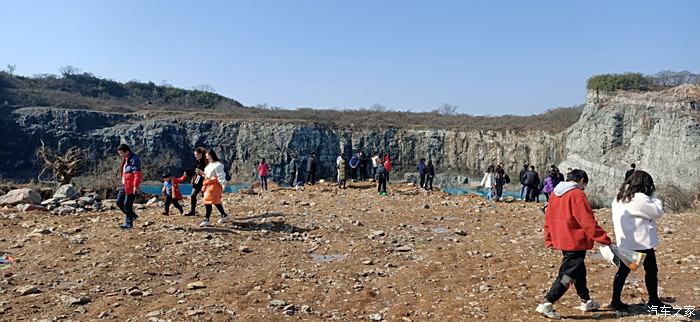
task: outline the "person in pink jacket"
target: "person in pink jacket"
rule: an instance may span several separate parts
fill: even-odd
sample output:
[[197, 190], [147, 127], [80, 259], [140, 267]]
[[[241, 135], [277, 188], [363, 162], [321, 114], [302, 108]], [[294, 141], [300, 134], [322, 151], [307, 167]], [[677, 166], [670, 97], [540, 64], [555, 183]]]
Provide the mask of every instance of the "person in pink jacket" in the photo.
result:
[[268, 174], [270, 167], [266, 162], [267, 161], [263, 158], [257, 168], [259, 177], [260, 177], [261, 187], [262, 190], [268, 190], [267, 187], [267, 180]]

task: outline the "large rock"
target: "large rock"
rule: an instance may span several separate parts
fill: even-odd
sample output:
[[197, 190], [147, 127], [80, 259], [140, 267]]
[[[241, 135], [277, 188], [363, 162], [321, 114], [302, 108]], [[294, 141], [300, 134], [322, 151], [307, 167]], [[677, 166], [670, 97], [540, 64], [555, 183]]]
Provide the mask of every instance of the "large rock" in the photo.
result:
[[587, 194], [611, 200], [624, 180], [624, 175], [630, 163], [637, 163], [637, 169], [649, 172], [653, 176], [656, 187], [668, 184], [674, 184], [687, 189], [696, 189], [700, 181], [700, 85], [684, 85], [659, 92], [633, 93], [627, 92], [607, 93], [590, 91], [587, 96], [587, 103], [579, 120], [566, 131], [566, 160], [559, 165], [562, 170], [568, 167], [584, 169], [588, 173], [590, 181], [586, 190]]
[[73, 185], [69, 184], [65, 184], [65, 185], [60, 186], [56, 191], [53, 196], [53, 198], [60, 199], [77, 199], [78, 195]]
[[0, 206], [14, 206], [20, 204], [32, 204], [36, 205], [41, 204], [42, 200], [41, 195], [37, 191], [27, 188], [18, 189], [12, 190], [5, 195], [0, 197]]

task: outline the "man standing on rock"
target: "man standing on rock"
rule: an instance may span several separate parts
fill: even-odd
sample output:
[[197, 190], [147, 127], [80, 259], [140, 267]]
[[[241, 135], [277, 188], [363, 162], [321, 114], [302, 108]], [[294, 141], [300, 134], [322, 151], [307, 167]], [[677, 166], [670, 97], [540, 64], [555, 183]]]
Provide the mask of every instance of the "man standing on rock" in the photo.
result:
[[120, 228], [125, 229], [129, 229], [133, 228], [133, 223], [139, 216], [133, 211], [133, 204], [135, 200], [136, 194], [139, 190], [142, 179], [141, 162], [139, 157], [131, 151], [129, 146], [125, 144], [120, 144], [117, 150], [118, 154], [122, 158], [121, 171], [122, 184], [119, 189], [118, 194], [116, 199], [116, 203], [120, 210], [126, 215], [124, 224], [120, 225]]
[[563, 259], [557, 276], [543, 302], [537, 306], [536, 311], [549, 318], [560, 319], [559, 315], [553, 308], [553, 304], [561, 298], [569, 288], [573, 285], [582, 302], [578, 308], [584, 312], [596, 310], [600, 307], [599, 303], [592, 300], [587, 287], [586, 270], [584, 262], [586, 251], [592, 249], [595, 242], [605, 245], [611, 245], [611, 240], [607, 234], [598, 224], [585, 194], [584, 190], [588, 182], [588, 176], [584, 170], [574, 169], [568, 174], [567, 181], [559, 183], [555, 188], [545, 212], [544, 237], [546, 247], [562, 251]]
[[626, 171], [625, 176], [625, 182], [636, 170], [636, 165], [635, 163], [631, 163], [630, 167], [631, 167], [630, 169]]
[[316, 180], [316, 175], [317, 165], [318, 163], [317, 158], [315, 152], [312, 152], [307, 161], [307, 178], [306, 182], [309, 184], [314, 185]]

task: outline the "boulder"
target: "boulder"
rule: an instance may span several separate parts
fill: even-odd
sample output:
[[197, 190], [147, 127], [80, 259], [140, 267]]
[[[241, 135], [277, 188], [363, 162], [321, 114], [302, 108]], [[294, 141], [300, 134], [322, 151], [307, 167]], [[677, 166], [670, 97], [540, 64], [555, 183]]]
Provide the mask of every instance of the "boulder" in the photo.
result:
[[48, 208], [47, 208], [43, 206], [30, 204], [20, 204], [22, 205], [18, 205], [18, 209], [23, 212], [36, 211], [49, 211]]
[[67, 184], [59, 187], [56, 191], [53, 196], [53, 198], [60, 199], [77, 199], [78, 195], [73, 185], [69, 184]]
[[26, 188], [21, 189], [17, 189], [9, 191], [6, 195], [0, 197], [0, 206], [14, 206], [20, 204], [40, 204], [42, 201], [41, 195], [37, 191]]

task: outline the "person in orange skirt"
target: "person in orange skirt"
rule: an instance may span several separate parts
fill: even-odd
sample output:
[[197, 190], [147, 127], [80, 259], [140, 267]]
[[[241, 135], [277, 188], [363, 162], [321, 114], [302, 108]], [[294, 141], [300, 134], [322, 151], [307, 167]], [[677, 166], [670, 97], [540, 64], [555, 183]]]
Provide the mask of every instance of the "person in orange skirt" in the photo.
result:
[[215, 206], [221, 215], [221, 217], [218, 221], [219, 224], [227, 222], [231, 219], [226, 213], [222, 205], [222, 195], [226, 185], [226, 176], [223, 163], [221, 163], [216, 153], [212, 150], [208, 150], [205, 155], [207, 162], [207, 164], [204, 170], [196, 169], [197, 174], [204, 178], [203, 188], [204, 194], [205, 214], [205, 218], [200, 225], [200, 227], [206, 227], [210, 225], [210, 218], [212, 211], [212, 205]]

